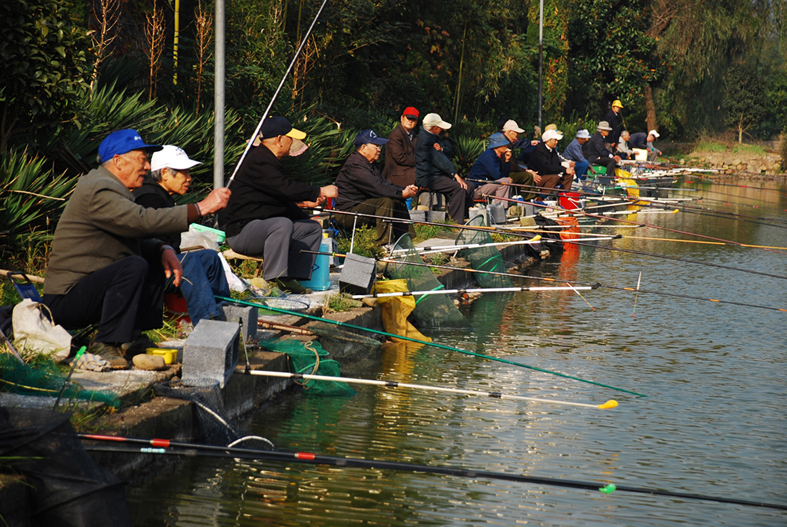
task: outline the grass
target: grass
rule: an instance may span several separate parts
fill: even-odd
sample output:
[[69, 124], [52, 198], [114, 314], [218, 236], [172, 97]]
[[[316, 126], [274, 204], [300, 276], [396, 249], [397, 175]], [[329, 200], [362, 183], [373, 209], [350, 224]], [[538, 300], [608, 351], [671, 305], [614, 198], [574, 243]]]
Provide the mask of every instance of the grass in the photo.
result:
[[737, 144], [733, 147], [732, 152], [735, 153], [754, 155], [764, 155], [768, 152], [762, 146], [749, 144]]
[[352, 309], [363, 306], [362, 302], [355, 300], [348, 294], [341, 293], [339, 294], [332, 294], [326, 297], [325, 306], [325, 311], [330, 312], [342, 312], [349, 311]]

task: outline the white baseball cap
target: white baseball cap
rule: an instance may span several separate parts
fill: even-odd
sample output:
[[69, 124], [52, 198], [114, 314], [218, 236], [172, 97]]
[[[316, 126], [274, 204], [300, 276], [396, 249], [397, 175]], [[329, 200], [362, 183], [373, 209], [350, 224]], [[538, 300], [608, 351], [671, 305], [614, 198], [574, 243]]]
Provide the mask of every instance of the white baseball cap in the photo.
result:
[[655, 138], [657, 138], [661, 135], [655, 130], [650, 130], [649, 133], [649, 135], [651, 135]]
[[556, 130], [548, 130], [543, 133], [542, 138], [542, 142], [546, 142], [552, 139], [556, 139], [559, 140], [563, 138], [563, 134], [560, 132]]
[[504, 125], [502, 128], [502, 131], [513, 131], [517, 133], [524, 133], [524, 130], [518, 126], [518, 124], [513, 120], [508, 120]]
[[452, 125], [442, 120], [442, 119], [438, 114], [434, 113], [430, 113], [425, 116], [423, 120], [423, 124], [424, 128], [430, 128], [434, 126], [437, 126], [444, 130], [450, 129]]
[[164, 168], [170, 168], [176, 170], [186, 170], [203, 163], [190, 159], [184, 150], [174, 145], [165, 145], [162, 149], [154, 153], [151, 159], [151, 171], [160, 170]]

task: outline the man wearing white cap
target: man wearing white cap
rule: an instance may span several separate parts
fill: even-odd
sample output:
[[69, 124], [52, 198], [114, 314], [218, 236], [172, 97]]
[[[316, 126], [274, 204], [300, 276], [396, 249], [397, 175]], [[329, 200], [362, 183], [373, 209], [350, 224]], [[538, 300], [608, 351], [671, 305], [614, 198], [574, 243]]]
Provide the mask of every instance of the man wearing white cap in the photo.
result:
[[566, 147], [563, 153], [563, 157], [570, 161], [574, 161], [575, 163], [574, 169], [578, 178], [585, 179], [585, 177], [589, 167], [589, 163], [585, 157], [582, 150], [584, 144], [587, 143], [591, 136], [587, 129], [582, 129], [577, 132], [576, 138]]
[[466, 219], [473, 197], [474, 190], [473, 185], [468, 185], [460, 176], [444, 151], [444, 147], [439, 136], [442, 131], [449, 129], [452, 125], [442, 120], [438, 114], [430, 113], [425, 116], [422, 125], [423, 133], [419, 134], [415, 152], [416, 162], [416, 185], [427, 188], [431, 191], [448, 195], [448, 215], [456, 222], [462, 224]]
[[[201, 319], [221, 317], [221, 312], [217, 305], [214, 295], [229, 297], [230, 293], [221, 260], [214, 250], [200, 250], [180, 253], [180, 232], [159, 238], [175, 250], [183, 268], [183, 280], [179, 287], [169, 286], [179, 290], [185, 299], [190, 319], [195, 327]], [[140, 187], [132, 192], [136, 203], [147, 208], [162, 209], [176, 206], [172, 195], [184, 195], [189, 189], [191, 180], [190, 169], [202, 163], [191, 159], [184, 150], [174, 145], [165, 145], [163, 149], [153, 154], [151, 160], [151, 172]]]
[[658, 156], [662, 154], [661, 150], [656, 149], [652, 142], [659, 137], [659, 133], [655, 130], [650, 130], [647, 135], [643, 132], [632, 134], [629, 143], [632, 148], [647, 149], [649, 161], [654, 162], [657, 160]]
[[559, 186], [566, 190], [570, 190], [575, 172], [574, 168], [564, 166], [560, 159], [556, 149], [558, 142], [564, 136], [558, 130], [546, 130], [542, 136], [542, 142], [537, 145], [534, 150], [529, 159], [529, 167], [536, 171], [537, 175], [534, 178], [537, 186], [543, 189], [551, 189]]

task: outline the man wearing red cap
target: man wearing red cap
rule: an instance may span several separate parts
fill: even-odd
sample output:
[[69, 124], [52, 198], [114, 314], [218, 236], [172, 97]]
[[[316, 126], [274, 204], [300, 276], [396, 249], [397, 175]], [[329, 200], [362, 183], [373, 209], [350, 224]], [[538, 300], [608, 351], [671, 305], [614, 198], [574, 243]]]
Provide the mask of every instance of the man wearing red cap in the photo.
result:
[[415, 184], [415, 130], [417, 125], [419, 114], [418, 110], [413, 107], [407, 107], [400, 118], [400, 122], [389, 135], [385, 153], [385, 166], [383, 172], [383, 176], [394, 184], [404, 188]]

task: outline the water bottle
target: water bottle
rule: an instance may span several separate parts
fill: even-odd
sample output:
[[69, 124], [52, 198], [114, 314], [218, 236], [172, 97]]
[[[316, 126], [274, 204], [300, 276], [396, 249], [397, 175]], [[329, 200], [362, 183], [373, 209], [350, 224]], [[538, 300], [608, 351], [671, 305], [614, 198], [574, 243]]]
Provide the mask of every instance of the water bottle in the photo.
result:
[[[324, 291], [330, 289], [331, 285], [330, 278], [330, 256], [327, 254], [317, 254], [315, 261], [311, 279], [307, 281], [301, 281], [302, 285], [315, 291]], [[331, 247], [330, 238], [323, 238], [321, 242], [319, 252], [322, 253], [328, 253], [332, 252]]]

